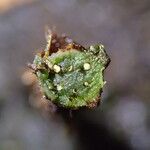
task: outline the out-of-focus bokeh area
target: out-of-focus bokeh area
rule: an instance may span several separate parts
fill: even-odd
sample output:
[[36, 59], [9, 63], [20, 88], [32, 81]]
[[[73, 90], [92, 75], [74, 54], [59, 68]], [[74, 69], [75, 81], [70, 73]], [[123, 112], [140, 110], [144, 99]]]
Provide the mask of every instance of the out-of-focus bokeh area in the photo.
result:
[[[0, 150], [69, 150], [89, 150], [93, 149], [112, 150], [116, 149], [127, 150], [150, 150], [150, 144], [150, 73], [150, 0], [0, 0]], [[23, 72], [27, 69], [26, 64], [32, 62], [36, 50], [45, 48], [45, 40], [44, 29], [46, 25], [53, 27], [55, 26], [58, 33], [65, 33], [78, 42], [85, 46], [94, 44], [100, 42], [104, 44], [111, 59], [111, 63], [105, 73], [105, 78], [107, 81], [102, 97], [102, 102], [100, 106], [93, 110], [81, 110], [73, 112], [73, 117], [69, 119], [69, 114], [61, 112], [55, 114], [51, 113], [51, 109], [48, 103], [34, 94], [38, 91], [32, 91], [31, 83], [33, 76], [26, 81], [26, 73], [30, 76], [29, 72]]]

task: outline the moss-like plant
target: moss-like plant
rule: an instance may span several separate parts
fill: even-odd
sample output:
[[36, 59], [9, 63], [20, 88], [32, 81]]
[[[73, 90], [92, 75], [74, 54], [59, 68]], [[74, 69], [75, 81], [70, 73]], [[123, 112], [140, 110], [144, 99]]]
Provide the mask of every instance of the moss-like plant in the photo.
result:
[[47, 37], [47, 45], [46, 49], [36, 55], [33, 62], [31, 66], [34, 71], [36, 75], [43, 93], [47, 98], [47, 99], [51, 101], [55, 104], [61, 107], [75, 109], [82, 107], [89, 107], [91, 108], [96, 107], [100, 100], [100, 96], [102, 91], [103, 86], [105, 85], [106, 81], [104, 81], [104, 69], [109, 65], [110, 60], [108, 56], [105, 51], [104, 46], [101, 44], [93, 45], [87, 48], [84, 47], [74, 42], [66, 36], [63, 35], [59, 37], [54, 33], [49, 33]]

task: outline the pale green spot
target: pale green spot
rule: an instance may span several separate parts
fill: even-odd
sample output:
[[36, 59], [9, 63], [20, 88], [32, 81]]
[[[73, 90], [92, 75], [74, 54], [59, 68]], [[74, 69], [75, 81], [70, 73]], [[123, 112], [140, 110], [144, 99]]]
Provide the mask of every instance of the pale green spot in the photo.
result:
[[83, 68], [84, 66], [84, 70], [89, 70], [91, 67], [89, 63], [84, 63]]
[[54, 65], [53, 68], [54, 72], [59, 73], [61, 69], [60, 66], [56, 65]]

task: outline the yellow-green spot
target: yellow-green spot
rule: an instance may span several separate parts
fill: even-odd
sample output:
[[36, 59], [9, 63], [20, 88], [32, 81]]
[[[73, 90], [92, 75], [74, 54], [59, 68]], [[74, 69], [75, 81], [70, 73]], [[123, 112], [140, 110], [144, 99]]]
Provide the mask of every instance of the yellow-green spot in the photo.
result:
[[54, 72], [59, 73], [61, 69], [60, 66], [56, 65], [54, 65], [53, 68]]
[[89, 63], [84, 63], [83, 67], [84, 69], [85, 70], [89, 70], [91, 67]]
[[94, 51], [95, 49], [93, 45], [91, 47], [90, 45], [90, 50]]
[[63, 89], [64, 88], [60, 85], [57, 85], [57, 90], [59, 91]]
[[73, 67], [74, 66], [70, 66], [68, 70], [69, 72], [72, 71]]
[[100, 44], [99, 47], [102, 51], [104, 49], [104, 45]]
[[87, 86], [90, 84], [88, 82], [84, 82], [84, 85]]

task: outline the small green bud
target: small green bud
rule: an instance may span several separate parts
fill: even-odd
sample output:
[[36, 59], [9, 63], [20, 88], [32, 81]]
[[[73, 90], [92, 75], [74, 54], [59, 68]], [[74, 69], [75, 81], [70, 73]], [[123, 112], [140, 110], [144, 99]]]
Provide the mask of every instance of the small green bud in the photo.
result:
[[[102, 44], [91, 46], [87, 49], [82, 46], [72, 42], [71, 44], [66, 42], [65, 37], [58, 37], [54, 39], [51, 34], [48, 39], [48, 44], [44, 52], [40, 55], [36, 55], [33, 63], [35, 72], [40, 83], [41, 88], [45, 96], [51, 101], [57, 105], [65, 108], [76, 109], [82, 107], [94, 107], [98, 104], [100, 95], [102, 91], [103, 86], [105, 85], [106, 81], [104, 81], [104, 71], [109, 63], [110, 59], [106, 53], [103, 45]], [[56, 42], [58, 44], [56, 47]]]

